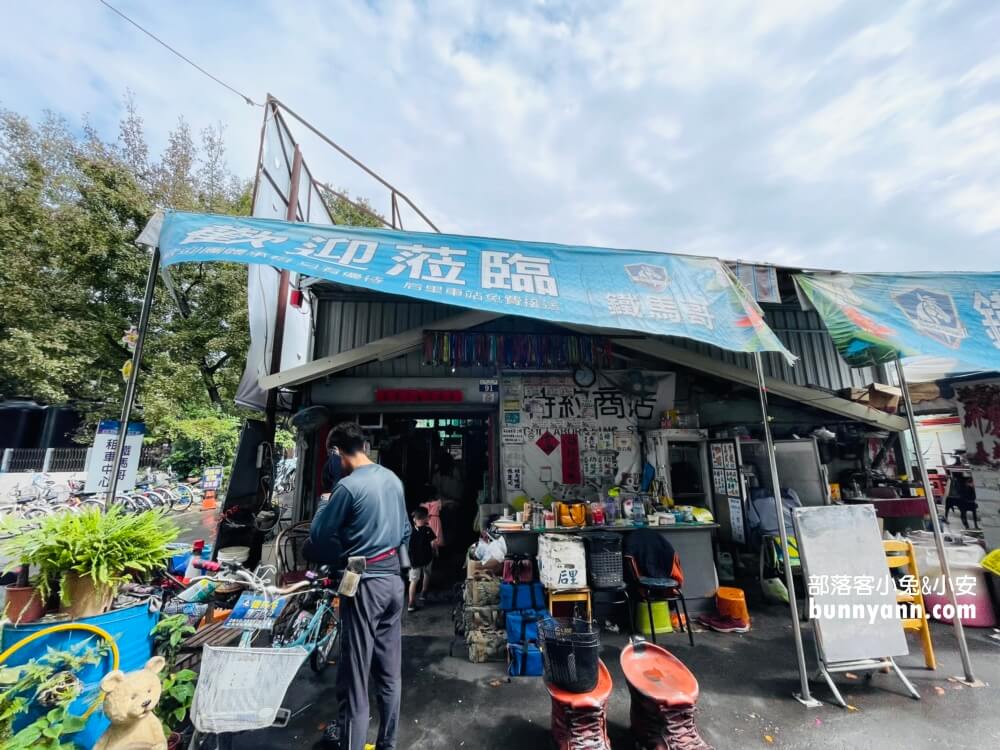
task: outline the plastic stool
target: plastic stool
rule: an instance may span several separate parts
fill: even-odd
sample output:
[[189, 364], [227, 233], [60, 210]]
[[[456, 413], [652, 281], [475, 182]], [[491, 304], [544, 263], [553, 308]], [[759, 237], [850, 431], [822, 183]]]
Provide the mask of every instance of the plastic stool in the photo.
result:
[[[639, 602], [635, 602], [634, 625], [637, 633], [653, 638], [653, 628], [655, 628], [655, 634], [660, 635], [674, 632], [671, 620], [671, 613], [667, 600]], [[650, 625], [650, 616], [652, 616], [653, 626]]]
[[551, 698], [551, 729], [556, 750], [573, 750], [577, 748], [587, 748], [587, 750], [612, 750], [607, 733], [606, 706], [613, 687], [611, 676], [603, 661], [598, 661], [598, 682], [594, 689], [586, 693], [569, 693], [545, 681]]
[[688, 750], [713, 750], [699, 735], [694, 719], [699, 692], [698, 681], [682, 662], [665, 649], [655, 644], [643, 643], [631, 643], [621, 652], [620, 663], [629, 687], [631, 702], [630, 716], [632, 733], [639, 748], [667, 748], [682, 747]]
[[588, 623], [592, 621], [592, 611], [591, 596], [589, 588], [571, 590], [561, 591], [548, 591], [548, 609], [552, 616], [557, 617], [554, 604], [565, 603], [572, 603], [575, 612], [576, 603], [584, 603], [586, 606], [587, 618]]
[[746, 603], [745, 594], [743, 590], [735, 587], [720, 587], [717, 592], [716, 597], [716, 604], [718, 612], [721, 616], [728, 617], [745, 623], [749, 625], [751, 621]]

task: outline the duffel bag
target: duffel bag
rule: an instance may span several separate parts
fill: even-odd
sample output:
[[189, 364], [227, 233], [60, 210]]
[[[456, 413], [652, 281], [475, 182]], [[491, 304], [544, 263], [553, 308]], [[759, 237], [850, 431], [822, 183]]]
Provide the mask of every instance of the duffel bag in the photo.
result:
[[538, 609], [545, 609], [544, 591], [540, 583], [501, 583], [500, 588], [500, 609], [506, 612], [515, 610]]
[[500, 660], [504, 658], [506, 643], [506, 637], [504, 631], [496, 629], [480, 629], [467, 632], [466, 640], [468, 647], [470, 662], [481, 663], [493, 660]]
[[507, 667], [509, 676], [541, 676], [543, 672], [543, 664], [542, 655], [537, 645], [530, 644], [510, 644], [507, 648]]
[[512, 644], [538, 641], [538, 622], [550, 616], [546, 610], [522, 610], [507, 613], [505, 619], [506, 632], [508, 642]]

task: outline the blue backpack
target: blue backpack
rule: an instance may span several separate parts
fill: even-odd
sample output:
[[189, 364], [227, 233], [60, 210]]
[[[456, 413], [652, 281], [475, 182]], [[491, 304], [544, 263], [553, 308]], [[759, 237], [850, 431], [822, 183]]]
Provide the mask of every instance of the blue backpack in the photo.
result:
[[500, 583], [500, 609], [506, 612], [517, 610], [535, 609], [540, 610], [545, 609], [544, 591], [540, 583]]

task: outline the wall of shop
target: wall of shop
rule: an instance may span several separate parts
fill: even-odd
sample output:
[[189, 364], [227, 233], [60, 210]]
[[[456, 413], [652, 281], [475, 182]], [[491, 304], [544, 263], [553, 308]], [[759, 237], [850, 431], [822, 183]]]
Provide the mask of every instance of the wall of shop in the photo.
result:
[[[355, 348], [363, 344], [460, 314], [461, 308], [431, 303], [413, 302], [394, 297], [346, 292], [319, 294], [317, 314], [314, 357], [319, 358]], [[766, 354], [763, 358], [766, 375], [801, 385], [811, 385], [832, 390], [849, 387], [862, 387], [882, 380], [874, 368], [849, 369], [838, 356], [831, 339], [814, 311], [803, 311], [794, 305], [764, 305], [767, 322], [799, 360], [792, 368], [778, 355]], [[451, 375], [449, 368], [424, 366], [421, 352], [414, 352], [388, 361], [365, 364], [348, 372], [353, 376], [433, 377]], [[709, 356], [714, 359], [749, 369], [753, 366], [749, 355], [731, 352], [687, 339], [671, 339], [671, 344]], [[491, 330], [543, 331], [552, 327], [540, 322], [524, 319], [500, 319], [482, 327]], [[462, 373], [469, 376], [488, 375], [487, 368], [471, 368]]]

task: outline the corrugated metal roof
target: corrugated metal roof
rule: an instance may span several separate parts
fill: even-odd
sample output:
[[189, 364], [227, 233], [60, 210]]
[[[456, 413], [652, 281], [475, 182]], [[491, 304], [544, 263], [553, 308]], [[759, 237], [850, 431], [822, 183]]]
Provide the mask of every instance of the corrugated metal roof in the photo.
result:
[[[320, 297], [318, 303], [314, 357], [318, 358], [349, 350], [373, 341], [461, 313], [462, 308], [437, 304], [406, 301], [401, 299], [351, 294]], [[851, 369], [846, 366], [836, 353], [832, 340], [814, 311], [803, 311], [794, 305], [767, 305], [765, 309], [766, 320], [782, 341], [800, 360], [791, 368], [779, 354], [769, 353], [763, 355], [765, 374], [799, 385], [811, 385], [833, 390], [849, 387], [862, 387], [879, 379], [872, 368]], [[421, 352], [415, 352], [384, 362], [373, 362], [345, 372], [346, 377], [392, 377], [442, 376], [450, 373], [450, 368], [424, 366]], [[744, 368], [752, 368], [751, 356], [721, 349], [687, 339], [669, 338], [671, 344]], [[491, 330], [515, 328], [534, 330], [533, 321], [505, 319], [489, 325]], [[463, 368], [462, 374], [469, 376], [492, 374], [492, 368]]]

